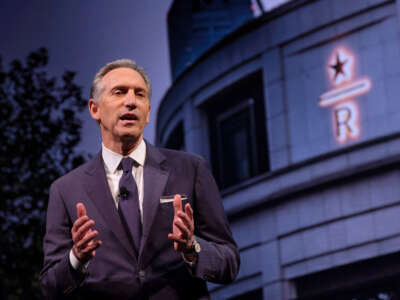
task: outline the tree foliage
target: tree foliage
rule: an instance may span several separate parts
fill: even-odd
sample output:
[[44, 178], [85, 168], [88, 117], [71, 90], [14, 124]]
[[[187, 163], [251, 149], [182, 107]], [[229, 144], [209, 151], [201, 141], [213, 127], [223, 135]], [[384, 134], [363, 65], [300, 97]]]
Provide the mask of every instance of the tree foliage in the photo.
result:
[[40, 299], [39, 282], [38, 275], [43, 263], [42, 242], [45, 229], [45, 212], [47, 205], [49, 186], [57, 178], [84, 161], [84, 156], [76, 153], [75, 148], [80, 140], [81, 124], [78, 114], [87, 105], [81, 94], [81, 88], [74, 83], [75, 72], [65, 71], [61, 78], [50, 77], [45, 70], [48, 60], [48, 54], [45, 47], [29, 54], [24, 64], [18, 60], [11, 61], [8, 70], [5, 70], [0, 56], [0, 179], [1, 198], [0, 203], [0, 226], [1, 230], [0, 247], [0, 299]]

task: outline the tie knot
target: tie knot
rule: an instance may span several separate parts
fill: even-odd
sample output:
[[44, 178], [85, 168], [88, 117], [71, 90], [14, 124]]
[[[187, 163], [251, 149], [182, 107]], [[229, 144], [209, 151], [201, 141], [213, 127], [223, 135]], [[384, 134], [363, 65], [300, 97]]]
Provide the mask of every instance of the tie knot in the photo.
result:
[[124, 173], [132, 172], [132, 168], [135, 162], [135, 160], [129, 157], [126, 157], [121, 160], [121, 165]]

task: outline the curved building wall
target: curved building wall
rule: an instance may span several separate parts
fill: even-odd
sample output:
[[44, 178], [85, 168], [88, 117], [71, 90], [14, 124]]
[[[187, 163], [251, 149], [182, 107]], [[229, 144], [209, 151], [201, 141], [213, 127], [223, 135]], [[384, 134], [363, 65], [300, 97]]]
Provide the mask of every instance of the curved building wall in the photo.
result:
[[[258, 113], [263, 109], [263, 117], [256, 117], [249, 130], [256, 130], [257, 141], [261, 132], [263, 143], [255, 143], [249, 154], [256, 146], [262, 167], [255, 166], [245, 179], [228, 182], [221, 190], [224, 205], [241, 252], [242, 265], [237, 281], [226, 287], [209, 285], [214, 299], [246, 299], [245, 293], [262, 292], [247, 299], [340, 299], [363, 299], [372, 295], [396, 293], [392, 279], [400, 275], [397, 253], [400, 249], [400, 99], [400, 79], [399, 2], [379, 0], [308, 0], [291, 2], [243, 26], [211, 49], [177, 79], [166, 94], [158, 111], [157, 138], [159, 145], [165, 145], [179, 123], [183, 134], [183, 149], [200, 154], [208, 159], [215, 173], [216, 157], [222, 159], [211, 136], [226, 138], [215, 132], [214, 124], [222, 132], [235, 127], [223, 123], [237, 111], [236, 95]], [[245, 80], [254, 76], [260, 80], [261, 92], [253, 95], [250, 91], [260, 87]], [[228, 111], [217, 116], [215, 122], [210, 121], [215, 111]], [[248, 90], [249, 96], [247, 101], [245, 95]]]

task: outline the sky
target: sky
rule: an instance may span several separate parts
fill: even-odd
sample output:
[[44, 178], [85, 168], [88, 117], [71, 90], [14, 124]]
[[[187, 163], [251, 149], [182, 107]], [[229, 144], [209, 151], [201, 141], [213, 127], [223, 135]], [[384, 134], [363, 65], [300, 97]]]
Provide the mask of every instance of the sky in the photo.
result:
[[[83, 88], [83, 96], [89, 99], [89, 91], [94, 74], [107, 62], [120, 58], [128, 58], [132, 59], [145, 68], [152, 82], [153, 90], [151, 116], [150, 122], [145, 129], [144, 137], [152, 143], [155, 138], [156, 113], [159, 102], [171, 84], [169, 61], [167, 23], [167, 12], [173, 0], [120, 0], [116, 1], [96, 0], [0, 0], [0, 33], [1, 37], [0, 54], [5, 65], [11, 60], [16, 58], [24, 60], [30, 52], [41, 47], [46, 47], [49, 51], [50, 58], [48, 68], [50, 74], [60, 77], [64, 70], [70, 70], [78, 72], [75, 82]], [[85, 110], [82, 114], [83, 126], [82, 141], [78, 148], [94, 155], [99, 151], [101, 143], [100, 133], [96, 122], [90, 118], [89, 112]]]
[[[155, 129], [157, 109], [160, 101], [171, 84], [168, 43], [167, 22], [167, 12], [174, 0], [119, 0], [115, 1], [103, 0], [0, 0], [0, 54], [5, 64], [16, 58], [24, 60], [29, 53], [41, 47], [46, 47], [49, 51], [49, 61], [48, 70], [51, 75], [60, 77], [65, 69], [77, 72], [76, 83], [83, 88], [83, 96], [88, 99], [90, 87], [94, 75], [98, 69], [108, 62], [119, 58], [129, 58], [134, 60], [141, 66], [145, 68], [152, 82], [153, 94], [151, 101], [151, 119], [144, 132], [144, 138], [153, 143], [155, 139]], [[100, 148], [101, 142], [100, 132], [96, 122], [91, 118], [87, 109], [80, 115], [83, 121], [82, 140], [78, 148], [92, 154], [97, 153]], [[261, 0], [266, 11], [291, 0]], [[255, 4], [255, 0], [250, 1]]]

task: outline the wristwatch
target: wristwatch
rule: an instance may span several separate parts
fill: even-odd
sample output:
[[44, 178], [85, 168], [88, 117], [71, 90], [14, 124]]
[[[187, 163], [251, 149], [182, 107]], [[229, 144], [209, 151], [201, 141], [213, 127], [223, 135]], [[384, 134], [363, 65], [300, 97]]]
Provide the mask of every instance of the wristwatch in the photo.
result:
[[196, 254], [199, 254], [201, 250], [201, 246], [199, 242], [196, 239], [195, 237], [192, 245], [192, 248]]
[[201, 251], [201, 247], [200, 243], [196, 240], [196, 238], [195, 236], [193, 242], [191, 246], [188, 250], [184, 251], [184, 254], [192, 255], [197, 256]]

